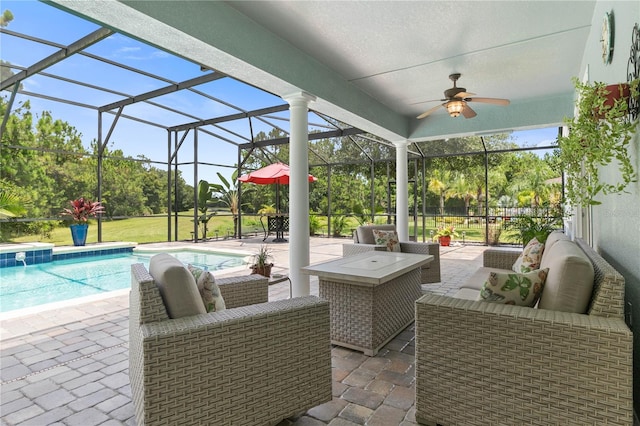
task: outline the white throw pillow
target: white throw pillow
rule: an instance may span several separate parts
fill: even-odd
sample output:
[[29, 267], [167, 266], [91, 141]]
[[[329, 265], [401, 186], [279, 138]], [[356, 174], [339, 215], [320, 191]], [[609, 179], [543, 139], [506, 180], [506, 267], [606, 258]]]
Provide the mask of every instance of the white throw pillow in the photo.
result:
[[539, 269], [545, 245], [541, 243], [534, 237], [534, 238], [530, 240], [520, 255], [512, 266], [512, 271], [519, 273], [524, 273]]
[[208, 312], [220, 311], [226, 309], [225, 303], [218, 286], [215, 282], [213, 274], [209, 271], [192, 265], [188, 265], [188, 269], [191, 273], [196, 281], [197, 287], [206, 310]]
[[387, 247], [387, 251], [394, 252], [401, 252], [401, 250], [398, 236], [396, 231], [373, 230], [374, 239], [375, 245], [383, 245]]
[[522, 306], [534, 307], [538, 300], [542, 292], [548, 272], [548, 268], [543, 270], [535, 270], [527, 273], [491, 272], [487, 280], [482, 287], [479, 300], [490, 302]]

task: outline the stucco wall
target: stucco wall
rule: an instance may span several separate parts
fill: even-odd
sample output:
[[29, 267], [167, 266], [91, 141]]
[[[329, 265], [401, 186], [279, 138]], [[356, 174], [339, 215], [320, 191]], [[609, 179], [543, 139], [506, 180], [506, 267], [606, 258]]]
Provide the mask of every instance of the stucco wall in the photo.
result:
[[[591, 207], [593, 247], [617, 269], [624, 275], [626, 283], [627, 317], [631, 316], [630, 328], [640, 330], [640, 182], [636, 182], [627, 188], [629, 194], [598, 197], [602, 205]], [[588, 67], [589, 80], [615, 83], [627, 80], [627, 65], [631, 45], [633, 24], [640, 23], [640, 2], [634, 1], [621, 2], [609, 1], [599, 1], [596, 5], [592, 24], [592, 28], [585, 52], [580, 76], [582, 77]], [[615, 47], [612, 63], [608, 65], [603, 64], [600, 45], [602, 20], [606, 12], [613, 11], [615, 22]], [[640, 413], [640, 333], [634, 333], [634, 404], [636, 413]], [[640, 137], [636, 133], [630, 151], [636, 170], [640, 170]], [[602, 170], [602, 177], [607, 180], [615, 178], [619, 174], [617, 166], [614, 164]]]

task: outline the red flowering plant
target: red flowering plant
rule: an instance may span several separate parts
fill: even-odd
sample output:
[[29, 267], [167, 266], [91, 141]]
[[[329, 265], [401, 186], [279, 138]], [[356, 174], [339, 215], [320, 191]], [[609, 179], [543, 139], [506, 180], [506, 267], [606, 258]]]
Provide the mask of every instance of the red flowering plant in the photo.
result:
[[104, 208], [100, 201], [93, 202], [83, 197], [70, 201], [72, 208], [64, 208], [62, 214], [66, 216], [71, 216], [74, 222], [83, 223], [87, 222], [89, 217], [93, 217], [104, 212]]

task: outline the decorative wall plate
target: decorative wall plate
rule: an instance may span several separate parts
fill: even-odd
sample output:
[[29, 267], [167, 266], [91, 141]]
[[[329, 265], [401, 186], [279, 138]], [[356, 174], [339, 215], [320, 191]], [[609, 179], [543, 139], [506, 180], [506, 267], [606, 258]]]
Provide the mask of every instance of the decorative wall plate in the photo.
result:
[[601, 32], [601, 38], [602, 56], [604, 64], [610, 64], [613, 56], [614, 46], [614, 36], [615, 32], [614, 27], [614, 21], [613, 12], [609, 13], [607, 11], [603, 19]]

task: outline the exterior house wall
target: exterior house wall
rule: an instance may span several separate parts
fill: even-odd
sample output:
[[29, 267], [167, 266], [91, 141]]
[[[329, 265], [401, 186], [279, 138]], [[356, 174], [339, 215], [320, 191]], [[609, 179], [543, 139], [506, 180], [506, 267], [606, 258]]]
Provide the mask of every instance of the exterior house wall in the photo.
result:
[[[636, 182], [627, 187], [629, 194], [601, 196], [597, 199], [603, 204], [589, 208], [591, 219], [590, 226], [593, 247], [625, 277], [626, 287], [626, 310], [627, 322], [631, 329], [640, 329], [640, 182]], [[584, 54], [579, 78], [587, 72], [590, 81], [599, 81], [609, 83], [627, 81], [627, 64], [629, 59], [632, 40], [632, 30], [635, 24], [640, 24], [640, 2], [598, 1], [595, 8], [590, 34]], [[613, 58], [611, 64], [604, 64], [600, 45], [602, 21], [605, 13], [614, 11], [615, 37]], [[640, 333], [634, 333], [634, 405], [636, 413], [640, 413]], [[636, 133], [630, 151], [636, 171], [640, 170], [640, 136]], [[618, 167], [614, 164], [602, 169], [602, 177], [607, 180], [612, 179], [619, 175]]]

